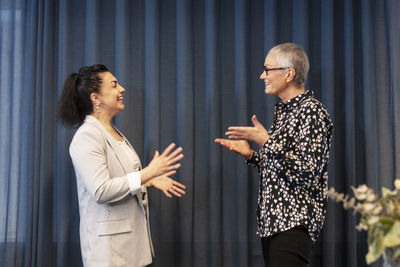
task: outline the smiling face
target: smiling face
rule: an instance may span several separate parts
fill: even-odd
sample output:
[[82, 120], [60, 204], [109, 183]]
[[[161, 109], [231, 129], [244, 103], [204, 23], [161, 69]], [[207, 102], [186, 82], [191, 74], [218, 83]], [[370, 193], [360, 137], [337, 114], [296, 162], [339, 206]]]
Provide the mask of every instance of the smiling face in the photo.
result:
[[124, 109], [125, 105], [124, 106], [123, 96], [122, 96], [125, 90], [118, 82], [116, 78], [114, 77], [112, 73], [109, 72], [99, 73], [99, 77], [103, 80], [100, 86], [100, 93], [97, 94], [97, 97], [94, 102], [95, 107], [97, 102], [100, 103], [101, 111], [112, 117]]
[[[264, 64], [265, 68], [269, 69], [273, 69], [275, 70], [269, 70], [268, 73], [264, 70], [260, 77], [260, 79], [264, 81], [265, 85], [265, 93], [278, 96], [282, 98], [281, 96], [289, 85], [288, 80], [288, 72], [291, 71], [290, 68], [285, 68], [286, 66], [281, 66], [278, 64], [274, 55], [269, 53], [266, 58]], [[276, 69], [277, 68], [284, 68], [286, 69]]]

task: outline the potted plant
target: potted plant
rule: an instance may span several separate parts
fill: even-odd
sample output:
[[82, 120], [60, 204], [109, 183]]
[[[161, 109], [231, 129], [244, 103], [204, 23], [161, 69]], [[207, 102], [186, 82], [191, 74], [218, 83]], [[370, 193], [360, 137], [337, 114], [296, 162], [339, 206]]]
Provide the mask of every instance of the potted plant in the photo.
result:
[[366, 255], [366, 262], [370, 264], [376, 261], [382, 256], [389, 266], [400, 266], [400, 179], [394, 180], [394, 190], [382, 187], [381, 197], [371, 188], [364, 184], [357, 187], [351, 187], [355, 197], [336, 192], [334, 188], [330, 188], [327, 192], [327, 196], [337, 202], [342, 202], [344, 209], [353, 209], [354, 214], [360, 214], [360, 221], [356, 228], [359, 231], [368, 231], [368, 252]]

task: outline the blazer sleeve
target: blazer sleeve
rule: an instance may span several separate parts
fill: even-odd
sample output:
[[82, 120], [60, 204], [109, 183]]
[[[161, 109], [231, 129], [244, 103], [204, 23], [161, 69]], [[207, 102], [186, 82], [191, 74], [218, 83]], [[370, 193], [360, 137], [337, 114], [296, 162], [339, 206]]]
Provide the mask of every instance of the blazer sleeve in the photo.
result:
[[119, 177], [112, 177], [110, 176], [106, 153], [106, 141], [102, 133], [98, 129], [86, 127], [85, 129], [79, 129], [72, 140], [70, 147], [70, 154], [75, 170], [77, 178], [82, 181], [86, 190], [95, 200], [98, 204], [110, 204], [121, 200], [125, 198], [130, 194], [134, 195], [141, 191], [140, 173], [139, 171], [130, 173]]

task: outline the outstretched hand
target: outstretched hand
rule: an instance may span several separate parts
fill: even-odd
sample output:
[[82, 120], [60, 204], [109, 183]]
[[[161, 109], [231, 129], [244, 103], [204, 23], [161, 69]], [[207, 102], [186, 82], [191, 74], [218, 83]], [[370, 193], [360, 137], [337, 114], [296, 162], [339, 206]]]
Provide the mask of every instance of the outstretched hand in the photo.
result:
[[184, 188], [185, 189], [186, 187], [182, 184], [176, 181], [169, 177], [168, 176], [169, 173], [165, 174], [167, 175], [162, 175], [154, 178], [149, 182], [148, 186], [152, 186], [158, 189], [164, 193], [167, 197], [172, 198], [172, 194], [176, 196], [176, 197], [180, 197], [185, 194]]
[[175, 171], [176, 169], [180, 168], [181, 164], [176, 162], [178, 162], [183, 158], [183, 154], [181, 152], [184, 150], [180, 147], [172, 151], [176, 144], [172, 143], [161, 153], [160, 155], [158, 151], [156, 151], [152, 160], [149, 164], [147, 168], [152, 171], [152, 176], [154, 177], [159, 176], [171, 171]]
[[233, 140], [217, 138], [216, 140], [215, 138], [215, 142], [218, 143], [236, 153], [246, 158], [246, 159], [250, 159], [252, 156], [253, 152], [250, 147], [247, 141], [245, 140]]
[[158, 151], [156, 151], [153, 158], [146, 168], [141, 170], [141, 183], [143, 184], [156, 177], [164, 175], [169, 176], [175, 174], [177, 169], [181, 168], [181, 163], [177, 163], [184, 157], [182, 153], [182, 148], [180, 147], [174, 150], [175, 144], [171, 143], [160, 155]]
[[228, 127], [228, 131], [224, 134], [227, 135], [229, 139], [241, 140], [245, 140], [252, 141], [262, 146], [268, 141], [270, 137], [267, 131], [263, 126], [258, 120], [254, 114], [252, 118], [253, 127], [232, 126]]

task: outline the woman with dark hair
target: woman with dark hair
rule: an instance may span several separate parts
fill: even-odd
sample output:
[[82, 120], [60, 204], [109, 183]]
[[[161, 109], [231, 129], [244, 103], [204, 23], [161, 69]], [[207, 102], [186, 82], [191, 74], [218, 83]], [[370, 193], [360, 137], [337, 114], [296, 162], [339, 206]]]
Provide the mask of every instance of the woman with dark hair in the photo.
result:
[[185, 186], [170, 178], [180, 166], [179, 162], [183, 157], [182, 148], [174, 149], [175, 144], [171, 144], [160, 154], [156, 151], [152, 160], [146, 168], [142, 168], [139, 158], [134, 149], [124, 136], [112, 123], [112, 118], [124, 108], [123, 94], [125, 90], [105, 66], [100, 64], [81, 68], [78, 73], [70, 74], [67, 78], [60, 98], [58, 116], [63, 123], [68, 126], [79, 126], [70, 145], [70, 153], [76, 174], [80, 214], [80, 235], [82, 258], [85, 266], [144, 266], [150, 264], [154, 255], [149, 226], [148, 201], [146, 187], [154, 187], [164, 192], [167, 197], [175, 196], [180, 197], [184, 194]]

